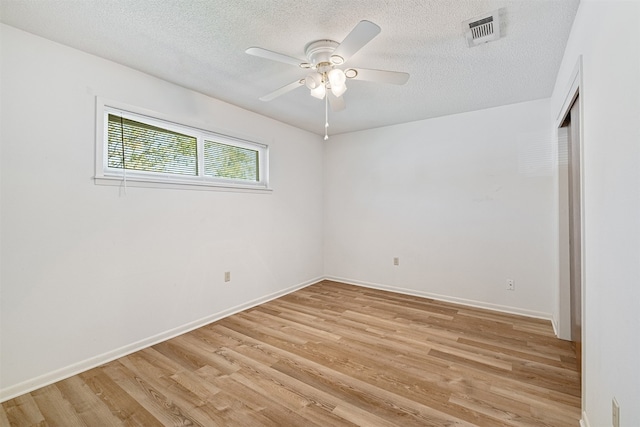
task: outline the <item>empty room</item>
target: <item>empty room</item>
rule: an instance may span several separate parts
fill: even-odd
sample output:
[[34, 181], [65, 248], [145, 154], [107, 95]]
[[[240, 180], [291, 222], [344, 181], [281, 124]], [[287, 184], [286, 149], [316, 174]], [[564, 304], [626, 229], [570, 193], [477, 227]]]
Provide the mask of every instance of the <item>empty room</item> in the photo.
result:
[[640, 423], [640, 8], [639, 0], [402, 0], [398, 1], [222, 0], [1, 0], [0, 11], [0, 426], [528, 426], [637, 427]]

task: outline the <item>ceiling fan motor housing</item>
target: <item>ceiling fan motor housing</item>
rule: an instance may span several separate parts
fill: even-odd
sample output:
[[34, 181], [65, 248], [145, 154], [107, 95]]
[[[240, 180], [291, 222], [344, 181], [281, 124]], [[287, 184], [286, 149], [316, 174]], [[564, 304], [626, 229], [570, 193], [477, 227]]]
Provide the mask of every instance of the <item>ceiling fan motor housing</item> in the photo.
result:
[[328, 67], [325, 70], [317, 69], [321, 72], [325, 72], [329, 70], [333, 64], [331, 55], [340, 44], [331, 40], [318, 40], [308, 43], [305, 47], [305, 55], [313, 67]]

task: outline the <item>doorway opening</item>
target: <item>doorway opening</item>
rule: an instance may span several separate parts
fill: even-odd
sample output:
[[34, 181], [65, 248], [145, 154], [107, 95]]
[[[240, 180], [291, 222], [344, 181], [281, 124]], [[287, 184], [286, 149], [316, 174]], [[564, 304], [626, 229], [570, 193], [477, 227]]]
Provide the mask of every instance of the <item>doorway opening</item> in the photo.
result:
[[566, 137], [563, 142], [566, 142], [566, 147], [562, 147], [562, 151], [558, 150], [559, 154], [562, 153], [566, 163], [558, 165], [562, 175], [559, 180], [564, 188], [561, 189], [560, 193], [564, 200], [560, 202], [567, 210], [562, 222], [561, 232], [565, 250], [564, 261], [569, 263], [564, 268], [565, 280], [568, 280], [569, 313], [570, 323], [570, 339], [574, 345], [579, 370], [581, 370], [582, 362], [582, 251], [581, 164], [580, 113], [579, 93], [577, 95], [560, 127], [566, 128]]
[[558, 146], [557, 170], [558, 176], [558, 226], [559, 305], [559, 316], [557, 326], [558, 337], [572, 342], [575, 348], [577, 365], [582, 386], [582, 407], [585, 407], [584, 396], [584, 362], [585, 356], [584, 345], [585, 329], [584, 302], [585, 298], [584, 275], [584, 252], [583, 248], [584, 228], [582, 155], [583, 137], [583, 121], [581, 96], [582, 64], [581, 56], [574, 70], [572, 82], [557, 118]]

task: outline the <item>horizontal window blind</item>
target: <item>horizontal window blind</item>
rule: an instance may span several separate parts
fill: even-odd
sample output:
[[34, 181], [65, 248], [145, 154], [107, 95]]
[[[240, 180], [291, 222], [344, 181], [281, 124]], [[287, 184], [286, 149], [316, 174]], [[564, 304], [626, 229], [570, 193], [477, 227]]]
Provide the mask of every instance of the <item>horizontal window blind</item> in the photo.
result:
[[259, 152], [256, 150], [234, 146], [213, 141], [204, 140], [204, 172], [206, 176], [259, 182]]
[[96, 138], [96, 184], [115, 185], [115, 181], [121, 181], [126, 189], [127, 183], [144, 187], [196, 188], [217, 187], [228, 189], [270, 190], [268, 186], [269, 156], [267, 145], [230, 135], [215, 132], [175, 120], [157, 117], [153, 112], [125, 106], [116, 107], [99, 103], [97, 110], [100, 130]]
[[197, 138], [118, 116], [108, 114], [108, 167], [122, 169], [184, 175], [197, 176]]

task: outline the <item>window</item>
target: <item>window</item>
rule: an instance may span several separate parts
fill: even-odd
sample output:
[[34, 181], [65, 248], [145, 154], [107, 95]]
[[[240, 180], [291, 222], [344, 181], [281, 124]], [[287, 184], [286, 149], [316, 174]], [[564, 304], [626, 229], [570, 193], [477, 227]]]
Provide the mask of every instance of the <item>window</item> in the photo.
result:
[[99, 110], [98, 124], [103, 130], [99, 132], [96, 164], [96, 184], [112, 184], [124, 181], [133, 185], [156, 186], [169, 184], [173, 186], [192, 185], [204, 187], [217, 187], [267, 189], [267, 161], [268, 147], [265, 145], [148, 116], [104, 105]]

